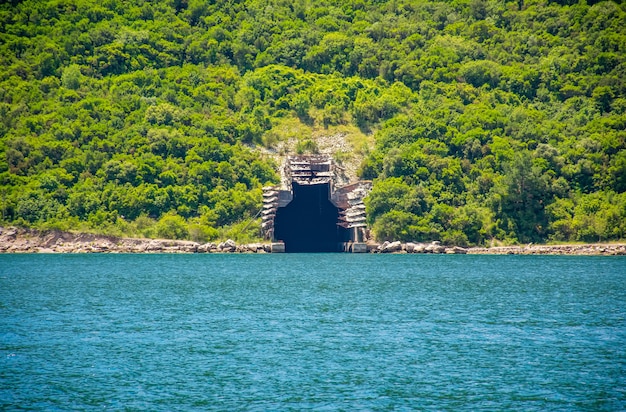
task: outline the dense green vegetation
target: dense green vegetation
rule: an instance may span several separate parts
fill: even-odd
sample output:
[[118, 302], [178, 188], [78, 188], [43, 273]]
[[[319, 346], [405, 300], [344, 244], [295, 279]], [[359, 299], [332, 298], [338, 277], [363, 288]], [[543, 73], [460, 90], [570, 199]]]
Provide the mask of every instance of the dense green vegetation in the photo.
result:
[[16, 0], [0, 5], [0, 204], [4, 224], [205, 240], [222, 236], [243, 237], [256, 235], [262, 185], [278, 182], [275, 161], [258, 148], [268, 149], [295, 134], [299, 151], [316, 150], [311, 130], [353, 130], [375, 137], [375, 145], [355, 148], [364, 159], [359, 174], [375, 183], [367, 204], [369, 221], [378, 239], [434, 240], [465, 245], [491, 242], [596, 241], [625, 238], [626, 225], [626, 6], [613, 2], [465, 0], [440, 1], [400, 0], [287, 1], [279, 0], [220, 1]]

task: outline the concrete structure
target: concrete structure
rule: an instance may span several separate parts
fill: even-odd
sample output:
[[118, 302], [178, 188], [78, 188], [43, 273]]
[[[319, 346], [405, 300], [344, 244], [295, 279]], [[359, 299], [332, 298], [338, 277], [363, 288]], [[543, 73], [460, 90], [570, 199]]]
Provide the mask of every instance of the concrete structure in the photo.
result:
[[284, 243], [286, 252], [336, 252], [346, 250], [347, 244], [364, 242], [367, 237], [365, 207], [362, 201], [371, 189], [371, 182], [364, 181], [337, 188], [335, 188], [335, 172], [332, 158], [327, 155], [289, 156], [283, 166], [283, 181], [281, 187], [266, 187], [263, 194], [262, 227], [265, 237], [271, 241]]
[[271, 253], [284, 253], [285, 251], [285, 244], [283, 243], [272, 243], [271, 246]]
[[368, 252], [367, 248], [367, 244], [363, 243], [355, 243], [353, 244], [352, 245], [351, 252], [354, 253], [366, 253]]

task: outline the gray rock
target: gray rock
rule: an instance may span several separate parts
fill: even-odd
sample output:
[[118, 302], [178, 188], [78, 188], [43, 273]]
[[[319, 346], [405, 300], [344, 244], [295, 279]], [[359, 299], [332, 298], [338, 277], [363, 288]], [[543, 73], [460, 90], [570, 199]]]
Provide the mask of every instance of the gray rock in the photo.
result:
[[387, 244], [383, 249], [384, 254], [385, 253], [391, 253], [398, 252], [402, 250], [402, 245], [400, 241], [395, 241], [390, 243], [386, 242]]
[[441, 245], [439, 241], [433, 241], [433, 242], [425, 247], [424, 251], [427, 253], [434, 253], [436, 254], [445, 253], [446, 248], [445, 247]]
[[260, 251], [264, 251], [264, 249], [263, 244], [259, 243], [253, 243], [251, 244], [246, 245], [246, 246], [249, 251], [255, 253], [259, 253]]
[[207, 253], [211, 252], [211, 250], [216, 248], [216, 246], [214, 243], [210, 243], [210, 242], [198, 246], [198, 253]]
[[235, 242], [233, 240], [229, 239], [227, 241], [220, 243], [217, 247], [218, 250], [222, 252], [234, 252], [237, 250], [237, 246]]
[[194, 242], [189, 242], [191, 243], [186, 243], [180, 246], [179, 249], [184, 252], [187, 253], [197, 253], [199, 245], [198, 244]]
[[145, 251], [149, 252], [153, 252], [160, 251], [163, 249], [163, 245], [160, 242], [156, 241], [152, 241], [148, 243], [145, 248]]
[[425, 245], [421, 244], [417, 244], [414, 246], [413, 253], [424, 253], [425, 251]]
[[457, 246], [453, 246], [455, 247], [446, 248], [445, 253], [448, 254], [467, 254], [467, 249]]

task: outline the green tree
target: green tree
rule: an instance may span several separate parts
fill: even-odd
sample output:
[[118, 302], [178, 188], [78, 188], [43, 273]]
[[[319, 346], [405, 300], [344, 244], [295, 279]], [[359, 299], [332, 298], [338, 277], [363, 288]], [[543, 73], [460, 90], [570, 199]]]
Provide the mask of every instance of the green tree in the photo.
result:
[[183, 239], [187, 238], [189, 234], [187, 225], [183, 217], [170, 213], [163, 216], [158, 222], [156, 226], [157, 234], [160, 238], [177, 239]]
[[500, 207], [500, 216], [505, 219], [510, 219], [515, 226], [519, 240], [523, 242], [532, 241], [539, 241], [544, 237], [548, 221], [545, 212], [546, 205], [552, 201], [552, 195], [540, 169], [532, 164], [532, 158], [528, 152], [517, 153], [512, 161], [505, 166], [505, 173], [501, 182], [500, 189], [501, 200]]

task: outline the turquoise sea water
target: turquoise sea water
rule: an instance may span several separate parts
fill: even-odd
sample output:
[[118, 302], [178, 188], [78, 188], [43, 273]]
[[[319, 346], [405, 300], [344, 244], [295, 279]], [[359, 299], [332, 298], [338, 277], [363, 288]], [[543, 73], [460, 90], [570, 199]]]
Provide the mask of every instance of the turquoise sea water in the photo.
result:
[[279, 255], [0, 255], [0, 410], [272, 410], [626, 410], [626, 257], [464, 256], [410, 255], [291, 254]]

